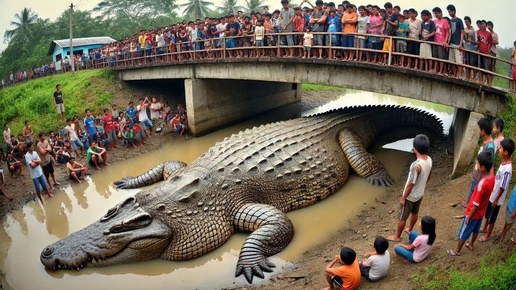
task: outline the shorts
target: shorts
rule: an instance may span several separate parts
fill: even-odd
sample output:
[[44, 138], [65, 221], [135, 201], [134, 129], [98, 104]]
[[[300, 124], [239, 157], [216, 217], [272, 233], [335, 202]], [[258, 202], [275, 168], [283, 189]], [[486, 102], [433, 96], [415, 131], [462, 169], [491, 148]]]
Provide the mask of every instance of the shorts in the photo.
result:
[[280, 44], [282, 45], [293, 46], [294, 44], [294, 42], [293, 35], [289, 34], [290, 35], [281, 35], [281, 39]]
[[442, 45], [438, 44], [434, 44], [436, 45], [432, 45], [432, 56], [435, 58], [447, 60], [448, 58], [445, 48]]
[[183, 125], [180, 125], [176, 126], [176, 132], [181, 132], [183, 128]]
[[42, 175], [38, 177], [33, 179], [32, 180], [36, 190], [36, 193], [39, 193], [43, 190], [41, 189], [46, 190], [48, 189], [48, 187], [45, 179], [46, 178]]
[[236, 43], [235, 39], [226, 39], [226, 48], [234, 48], [236, 47]]
[[407, 42], [403, 40], [397, 40], [396, 43], [396, 52], [405, 53], [407, 52]]
[[[80, 171], [75, 171], [76, 176], [79, 180], [82, 176], [82, 172]], [[75, 180], [75, 179], [72, 174], [71, 172], [69, 175], [69, 177], [70, 179]]]
[[342, 38], [341, 43], [342, 47], [347, 47], [354, 48], [354, 43], [355, 37], [351, 35], [343, 35]]
[[306, 51], [310, 52], [311, 50], [311, 46], [305, 46], [304, 45], [303, 50]]
[[389, 50], [393, 50], [394, 46], [391, 46], [391, 40], [389, 38], [385, 38], [383, 44], [383, 46], [382, 51], [387, 52], [389, 52]]
[[420, 43], [418, 42], [412, 41], [408, 41], [407, 44], [407, 52], [410, 54], [416, 55], [420, 55]]
[[419, 54], [421, 58], [425, 58], [426, 59], [432, 58], [432, 47], [430, 44], [426, 43], [421, 43], [420, 48], [420, 54]]
[[371, 268], [369, 267], [363, 267], [362, 263], [359, 263], [360, 273], [361, 271], [361, 276], [365, 278], [369, 281], [373, 281], [370, 277], [370, 272]]
[[113, 131], [106, 132], [108, 143], [112, 143], [116, 141], [118, 139], [117, 136], [117, 135], [115, 130], [111, 130]]
[[458, 64], [463, 64], [462, 53], [458, 48], [454, 47], [450, 47], [449, 50], [448, 60], [451, 62], [454, 62]]
[[506, 223], [509, 224], [514, 224], [516, 221], [516, 217], [511, 219], [511, 212], [509, 208], [507, 206], [506, 211]]
[[357, 37], [355, 39], [355, 44], [354, 42], [355, 48], [365, 48], [365, 38]]
[[419, 211], [420, 205], [423, 198], [421, 198], [416, 202], [412, 202], [408, 200], [405, 200], [405, 202], [404, 206], [401, 211], [399, 220], [401, 220], [406, 221], [411, 213], [413, 214], [417, 214]]
[[60, 114], [64, 113], [65, 112], [64, 105], [63, 103], [59, 103], [61, 104], [56, 104], [57, 113]]
[[463, 241], [465, 241], [469, 238], [472, 233], [478, 234], [480, 232], [480, 228], [482, 223], [482, 219], [470, 220], [470, 221], [466, 226], [465, 221], [466, 217], [464, 217], [462, 223], [462, 224], [458, 233], [458, 238]]
[[52, 174], [54, 173], [54, 170], [52, 162], [49, 162], [49, 163], [43, 166], [42, 165], [42, 170], [44, 174], [45, 177], [47, 178]]
[[339, 287], [338, 288], [339, 290], [342, 287], [343, 283], [343, 282], [342, 278], [336, 275], [335, 275], [331, 277], [331, 279], [334, 283], [335, 284]]
[[143, 130], [147, 129], [151, 129], [153, 127], [153, 123], [148, 119], [147, 119], [143, 121], [141, 121], [142, 129]]
[[485, 215], [486, 220], [488, 220], [488, 224], [494, 224], [496, 221], [501, 207], [500, 205], [496, 205], [493, 209], [492, 204], [489, 200]]
[[469, 65], [470, 66], [478, 67], [478, 54], [473, 53], [469, 52], [466, 52], [465, 55], [465, 64]]
[[313, 35], [314, 39], [313, 38], [314, 42], [314, 45], [317, 46], [323, 46], [324, 44], [324, 35], [320, 34], [315, 34]]
[[256, 47], [263, 47], [264, 45], [263, 40], [256, 40]]
[[372, 36], [367, 38], [367, 48], [370, 49], [374, 49], [378, 50], [382, 48], [382, 44], [381, 40], [377, 37], [374, 37]]
[[84, 144], [78, 139], [75, 140], [71, 142], [72, 148], [75, 152], [77, 149], [77, 147], [82, 148], [84, 148]]
[[480, 55], [479, 60], [479, 67], [482, 69], [490, 71], [492, 70], [492, 59], [486, 56]]

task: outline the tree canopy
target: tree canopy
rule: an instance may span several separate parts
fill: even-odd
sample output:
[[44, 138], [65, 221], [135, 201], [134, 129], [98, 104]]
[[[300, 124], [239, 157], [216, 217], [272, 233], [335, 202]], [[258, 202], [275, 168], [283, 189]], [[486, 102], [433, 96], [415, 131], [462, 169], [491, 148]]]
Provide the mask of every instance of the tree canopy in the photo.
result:
[[211, 7], [214, 5], [213, 2], [208, 1], [204, 0], [190, 0], [189, 2], [182, 4], [178, 5], [183, 9], [183, 16], [187, 16], [191, 17], [192, 16], [196, 19], [200, 19], [204, 17], [209, 15], [211, 12], [210, 6]]
[[10, 22], [10, 26], [14, 26], [14, 29], [5, 31], [4, 36], [4, 41], [8, 41], [17, 36], [23, 38], [27, 38], [31, 35], [32, 31], [32, 27], [34, 23], [38, 20], [38, 15], [33, 12], [30, 8], [24, 8], [19, 15], [17, 12], [14, 17], [16, 19]]

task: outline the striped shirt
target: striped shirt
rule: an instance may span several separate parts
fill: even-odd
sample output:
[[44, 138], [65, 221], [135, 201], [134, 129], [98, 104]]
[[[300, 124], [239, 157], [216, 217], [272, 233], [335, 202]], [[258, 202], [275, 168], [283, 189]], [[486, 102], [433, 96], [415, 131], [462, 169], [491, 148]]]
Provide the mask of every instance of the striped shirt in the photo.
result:
[[504, 201], [509, 188], [510, 181], [512, 176], [512, 163], [510, 162], [506, 164], [501, 164], [496, 174], [495, 184], [489, 200], [492, 204], [498, 194], [500, 188], [504, 190], [497, 202], [497, 205], [502, 205]]

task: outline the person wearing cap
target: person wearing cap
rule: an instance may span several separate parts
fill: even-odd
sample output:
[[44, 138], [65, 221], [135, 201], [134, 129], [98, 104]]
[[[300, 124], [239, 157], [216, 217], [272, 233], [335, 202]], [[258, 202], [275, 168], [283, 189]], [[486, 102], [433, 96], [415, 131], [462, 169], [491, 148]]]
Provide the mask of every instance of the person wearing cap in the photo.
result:
[[280, 12], [280, 33], [286, 33], [286, 35], [281, 35], [280, 41], [280, 45], [284, 46], [285, 45], [289, 46], [289, 48], [285, 50], [285, 56], [288, 49], [288, 57], [293, 57], [294, 47], [294, 41], [292, 33], [294, 30], [294, 26], [293, 24], [295, 16], [295, 13], [293, 9], [290, 9], [288, 0], [281, 0], [282, 8]]
[[[328, 15], [327, 11], [323, 9], [323, 0], [316, 0], [316, 5], [310, 19], [310, 24], [312, 24], [312, 32], [314, 32], [314, 46], [323, 46], [324, 44], [324, 38], [322, 33], [324, 32], [324, 25], [326, 21]], [[319, 59], [322, 59], [323, 51], [323, 47], [318, 47], [318, 55]]]

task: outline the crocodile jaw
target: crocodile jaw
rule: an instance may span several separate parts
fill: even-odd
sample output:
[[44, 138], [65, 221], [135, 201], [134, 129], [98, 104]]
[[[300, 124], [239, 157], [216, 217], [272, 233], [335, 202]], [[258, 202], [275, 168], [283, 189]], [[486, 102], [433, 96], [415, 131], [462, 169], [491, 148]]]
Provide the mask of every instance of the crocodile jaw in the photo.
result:
[[163, 250], [169, 245], [172, 237], [172, 232], [168, 226], [158, 220], [153, 218], [139, 206], [135, 199], [131, 197], [108, 211], [108, 213], [98, 221], [79, 231], [46, 247], [41, 253], [40, 260], [45, 267], [52, 270], [67, 269], [79, 270], [87, 266], [104, 266], [142, 261], [158, 258]]

